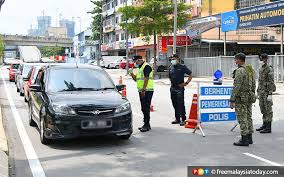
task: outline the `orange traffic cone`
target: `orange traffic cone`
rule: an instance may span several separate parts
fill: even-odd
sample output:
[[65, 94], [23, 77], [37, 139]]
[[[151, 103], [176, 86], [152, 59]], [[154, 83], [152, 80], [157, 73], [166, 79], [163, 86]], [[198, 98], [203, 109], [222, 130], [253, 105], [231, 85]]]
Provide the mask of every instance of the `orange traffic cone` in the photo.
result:
[[122, 96], [126, 97], [126, 85], [122, 91]]
[[122, 85], [123, 81], [122, 80], [122, 76], [120, 76], [119, 83], [119, 85]]
[[189, 118], [188, 116], [188, 120], [186, 120], [185, 128], [189, 128], [194, 129], [196, 128], [198, 122], [197, 113], [197, 107], [198, 97], [197, 99], [198, 95], [196, 94], [194, 94], [192, 103]]
[[152, 112], [154, 112], [154, 107], [151, 103], [150, 110]]

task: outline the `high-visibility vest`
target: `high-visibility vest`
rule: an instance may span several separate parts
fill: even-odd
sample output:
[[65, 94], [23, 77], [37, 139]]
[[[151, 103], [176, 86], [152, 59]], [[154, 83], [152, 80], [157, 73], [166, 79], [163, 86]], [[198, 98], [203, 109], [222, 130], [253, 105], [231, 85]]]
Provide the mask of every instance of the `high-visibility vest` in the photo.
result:
[[[145, 66], [149, 65], [150, 66], [148, 63], [144, 62], [144, 63], [141, 68], [139, 68], [137, 69], [136, 80], [138, 91], [142, 91], [143, 90], [144, 82], [144, 70]], [[148, 85], [147, 83], [146, 91], [153, 91], [154, 89], [153, 71], [153, 69], [149, 76]]]

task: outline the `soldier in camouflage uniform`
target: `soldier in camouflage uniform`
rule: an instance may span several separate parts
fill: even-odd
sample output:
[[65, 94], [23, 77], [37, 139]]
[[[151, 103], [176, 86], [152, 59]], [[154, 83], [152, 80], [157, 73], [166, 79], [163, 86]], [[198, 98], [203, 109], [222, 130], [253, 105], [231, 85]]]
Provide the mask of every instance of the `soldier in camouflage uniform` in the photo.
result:
[[249, 144], [253, 144], [252, 135], [253, 131], [252, 114], [252, 105], [256, 100], [255, 91], [256, 87], [255, 78], [255, 74], [253, 69], [251, 65], [246, 65], [245, 62], [245, 58], [246, 58], [245, 54], [241, 53], [240, 53], [235, 56], [235, 61], [238, 66], [239, 67], [235, 70], [234, 79], [234, 84], [231, 97], [230, 100], [231, 105], [230, 106], [233, 110], [234, 106], [235, 108], [237, 119], [240, 125], [241, 135], [241, 139], [237, 142], [234, 143], [234, 145], [239, 146], [249, 146]]
[[271, 124], [273, 116], [273, 112], [272, 107], [273, 104], [272, 99], [272, 93], [276, 91], [276, 87], [274, 81], [274, 72], [272, 66], [268, 65], [268, 55], [263, 53], [260, 57], [260, 61], [262, 62], [261, 67], [259, 71], [259, 83], [257, 91], [259, 98], [259, 104], [261, 112], [263, 115], [262, 120], [263, 118], [263, 124], [260, 128], [256, 129], [256, 131], [260, 131], [260, 133], [271, 133]]

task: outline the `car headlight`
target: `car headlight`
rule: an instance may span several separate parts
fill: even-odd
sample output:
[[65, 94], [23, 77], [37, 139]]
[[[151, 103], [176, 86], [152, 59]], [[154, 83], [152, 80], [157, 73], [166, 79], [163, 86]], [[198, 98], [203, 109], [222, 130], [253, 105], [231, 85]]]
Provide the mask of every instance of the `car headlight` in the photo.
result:
[[131, 106], [129, 102], [125, 102], [127, 103], [124, 103], [118, 107], [116, 108], [115, 113], [120, 113], [128, 111], [131, 109]]
[[71, 115], [76, 115], [76, 114], [75, 110], [70, 107], [66, 105], [58, 105], [54, 104], [53, 107], [53, 109], [56, 114]]

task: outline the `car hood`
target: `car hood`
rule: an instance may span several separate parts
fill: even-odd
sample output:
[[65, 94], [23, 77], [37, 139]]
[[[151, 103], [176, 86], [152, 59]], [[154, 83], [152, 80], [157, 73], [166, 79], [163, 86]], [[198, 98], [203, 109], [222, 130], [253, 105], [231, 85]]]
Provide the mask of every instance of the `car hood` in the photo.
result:
[[126, 102], [127, 100], [118, 92], [114, 90], [109, 90], [107, 91], [70, 91], [54, 93], [49, 93], [48, 96], [53, 104], [66, 105], [73, 107], [89, 106], [96, 107], [114, 108]]

